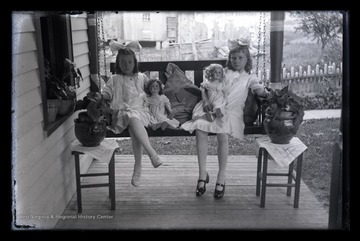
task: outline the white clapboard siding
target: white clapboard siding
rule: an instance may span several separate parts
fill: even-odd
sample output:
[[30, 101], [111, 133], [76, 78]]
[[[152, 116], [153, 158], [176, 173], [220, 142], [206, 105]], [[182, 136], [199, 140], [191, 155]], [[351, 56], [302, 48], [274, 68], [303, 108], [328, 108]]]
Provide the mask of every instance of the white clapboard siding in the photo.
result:
[[89, 40], [88, 37], [87, 32], [85, 31], [73, 31], [72, 34], [72, 38], [73, 44], [81, 43]]
[[[83, 54], [88, 54], [89, 51], [89, 47], [87, 42], [81, 42], [83, 43], [78, 43], [73, 45], [73, 54], [75, 57]], [[77, 67], [79, 67], [78, 65]]]
[[32, 12], [18, 12], [14, 11], [12, 15], [12, 29], [13, 33], [19, 33], [34, 32], [35, 30], [33, 18], [34, 17], [34, 13]]
[[89, 76], [85, 78], [84, 77], [84, 81], [80, 82], [80, 86], [77, 90], [77, 99], [82, 99], [82, 97], [84, 94], [85, 96], [88, 91], [89, 93], [90, 83], [90, 76]]
[[82, 74], [82, 76], [84, 79], [90, 76], [90, 69], [89, 65], [84, 65], [86, 66], [79, 67], [80, 70]]
[[37, 87], [14, 99], [15, 103], [14, 102], [15, 114], [15, 118], [19, 118], [30, 110], [32, 110], [35, 106], [40, 105], [41, 105], [41, 92], [40, 87]]
[[74, 61], [81, 72], [83, 77], [83, 81], [80, 81], [80, 86], [77, 90], [77, 100], [82, 99], [89, 92], [90, 88], [90, 73], [89, 62], [90, 64], [89, 55], [88, 39], [87, 26], [87, 13], [82, 13], [84, 14], [73, 16], [71, 17], [72, 31], [72, 39], [74, 52]]
[[[46, 147], [46, 149], [39, 150], [45, 153], [38, 159], [28, 158], [29, 161], [17, 168], [20, 172], [18, 178], [18, 182], [25, 185], [24, 188], [28, 185], [32, 185], [36, 180], [39, 176], [39, 171], [47, 169], [47, 165], [51, 165], [52, 161], [51, 160], [59, 157], [65, 149], [70, 145], [71, 141], [75, 139], [75, 136], [73, 128], [73, 118], [71, 117], [65, 121], [52, 135], [45, 140], [42, 140], [39, 146]], [[52, 144], [48, 146], [42, 144], [44, 142], [49, 142]], [[31, 156], [32, 152], [31, 152], [26, 155]], [[29, 173], [31, 177], [27, 177]], [[22, 157], [27, 158], [27, 156]], [[20, 174], [24, 173], [24, 175]]]
[[31, 90], [36, 88], [40, 88], [39, 73], [37, 70], [32, 70], [30, 71], [20, 75], [14, 76], [13, 80], [14, 88], [13, 96], [14, 98], [18, 97]]
[[[17, 180], [19, 195], [20, 200], [26, 199], [28, 203], [36, 203], [35, 200], [37, 198], [37, 194], [41, 193], [49, 185], [59, 185], [58, 182], [62, 183], [64, 178], [69, 178], [73, 180], [74, 176], [69, 176], [64, 173], [62, 179], [55, 179], [54, 177], [59, 171], [59, 169], [65, 169], [63, 168], [59, 168], [58, 165], [67, 165], [71, 168], [74, 168], [73, 158], [71, 155], [70, 144], [74, 137], [74, 132], [71, 121], [73, 120], [68, 119], [62, 127], [66, 126], [69, 128], [62, 137], [63, 138], [58, 139], [53, 148], [47, 152], [45, 156], [41, 160], [37, 160], [32, 166], [28, 166], [21, 171], [23, 172], [19, 174]], [[86, 157], [83, 157], [82, 164], [83, 165]], [[40, 186], [35, 184], [42, 183]], [[50, 179], [53, 182], [49, 182]]]
[[16, 155], [17, 161], [22, 161], [27, 159], [27, 155], [29, 155], [32, 150], [43, 141], [46, 137], [46, 135], [43, 129], [43, 127], [42, 123], [38, 123], [34, 128], [18, 139], [14, 140], [16, 141]]
[[76, 64], [78, 68], [80, 68], [84, 66], [89, 65], [90, 62], [89, 57], [87, 52], [86, 54], [84, 54], [77, 56], [74, 57], [74, 61]]
[[26, 32], [28, 33], [17, 33], [13, 34], [12, 40], [13, 48], [13, 54], [23, 53], [31, 51], [35, 51], [37, 49], [36, 44], [35, 36], [34, 33], [30, 32]]
[[71, 19], [71, 23], [72, 31], [83, 30], [87, 31], [87, 15], [85, 14], [81, 14], [83, 15], [72, 16]]
[[32, 52], [27, 52], [15, 55], [13, 55], [13, 74], [14, 76], [26, 73], [26, 72], [31, 71], [35, 69], [38, 69], [38, 60], [35, 51], [30, 51]]
[[72, 126], [76, 113], [75, 113], [71, 116], [70, 116], [68, 120], [61, 126], [51, 135], [47, 138], [43, 140], [34, 148], [24, 156], [22, 156], [18, 155], [21, 160], [25, 159], [27, 161], [21, 161], [17, 163], [17, 170], [26, 172], [25, 171], [32, 167], [36, 165], [36, 163], [43, 159], [45, 155], [47, 155], [49, 151], [55, 147], [53, 146], [56, 146], [58, 141], [63, 137], [64, 133], [67, 133], [66, 128], [70, 129]]
[[19, 139], [34, 128], [35, 128], [37, 124], [41, 123], [43, 119], [43, 110], [41, 106], [37, 105], [30, 111], [25, 114], [20, 118], [18, 118], [15, 124], [15, 137], [17, 140]]

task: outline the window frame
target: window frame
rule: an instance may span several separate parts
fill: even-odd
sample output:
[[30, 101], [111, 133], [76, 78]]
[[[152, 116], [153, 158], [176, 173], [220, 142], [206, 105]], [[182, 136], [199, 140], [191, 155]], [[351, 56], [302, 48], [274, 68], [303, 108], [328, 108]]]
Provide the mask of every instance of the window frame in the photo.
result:
[[144, 22], [150, 22], [150, 13], [143, 13], [142, 20]]
[[[177, 37], [177, 19], [176, 17], [168, 16], [166, 18], [166, 32], [167, 38], [171, 40], [176, 41]], [[170, 32], [171, 33], [175, 33], [175, 36], [171, 36]]]
[[[48, 137], [72, 115], [72, 112], [63, 116], [57, 116], [55, 121], [50, 123], [48, 119], [47, 96], [46, 86], [44, 57], [45, 47], [50, 53], [53, 65], [51, 70], [54, 70], [54, 66], [61, 66], [64, 62], [64, 58], [67, 58], [73, 61], [73, 50], [71, 30], [71, 16], [68, 14], [61, 14], [54, 12], [35, 12], [35, 22], [37, 45], [40, 83], [43, 113], [43, 128], [47, 136]], [[46, 30], [42, 25], [42, 21], [44, 18], [48, 18], [47, 23], [51, 22]], [[60, 37], [60, 41], [50, 41], [47, 43], [42, 39], [46, 37], [49, 39], [55, 39], [56, 37]], [[75, 86], [75, 81], [73, 77], [71, 77], [71, 85]], [[47, 31], [52, 28], [57, 30], [51, 32]], [[61, 52], [61, 56], [53, 53], [58, 53]], [[54, 71], [59, 73], [59, 68]], [[49, 45], [46, 47], [45, 44]]]

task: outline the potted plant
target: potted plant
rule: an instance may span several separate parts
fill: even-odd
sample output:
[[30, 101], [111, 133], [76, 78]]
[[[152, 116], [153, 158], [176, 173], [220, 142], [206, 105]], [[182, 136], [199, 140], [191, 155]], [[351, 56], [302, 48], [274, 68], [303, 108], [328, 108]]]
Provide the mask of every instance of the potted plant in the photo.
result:
[[[59, 78], [53, 74], [51, 70], [49, 61], [45, 60], [45, 76], [47, 91], [47, 102], [49, 109], [49, 121], [51, 122], [55, 120], [56, 115], [65, 115], [73, 111], [75, 106], [76, 98], [76, 87], [77, 85], [79, 88], [79, 81], [82, 76], [80, 71], [73, 62], [68, 59], [64, 59], [64, 67], [63, 74], [61, 78]], [[71, 76], [73, 76], [76, 82], [76, 86], [74, 86], [71, 85]]]
[[74, 120], [75, 124], [75, 135], [81, 144], [85, 146], [90, 147], [98, 146], [104, 139], [106, 135], [107, 127], [111, 122], [111, 116], [112, 112], [107, 101], [103, 99], [102, 95], [98, 92], [89, 92], [82, 100], [78, 100], [76, 103], [75, 111], [79, 110], [86, 109], [86, 111], [79, 112], [78, 117]]
[[299, 127], [303, 120], [304, 113], [303, 108], [301, 104], [301, 98], [296, 95], [289, 90], [289, 86], [286, 86], [280, 90], [271, 90], [264, 104], [265, 109], [265, 113], [264, 126], [266, 132], [269, 136], [272, 142], [276, 144], [288, 144], [293, 137], [296, 134]]

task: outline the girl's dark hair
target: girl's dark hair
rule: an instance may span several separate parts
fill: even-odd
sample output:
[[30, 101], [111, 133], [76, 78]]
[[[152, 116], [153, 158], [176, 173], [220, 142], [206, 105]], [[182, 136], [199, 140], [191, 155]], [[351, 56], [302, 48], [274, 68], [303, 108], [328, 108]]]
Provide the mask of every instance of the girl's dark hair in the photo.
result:
[[163, 94], [163, 90], [162, 83], [159, 79], [150, 79], [147, 83], [145, 89], [146, 94], [151, 95], [150, 88], [151, 85], [156, 82], [157, 83], [158, 83], [160, 89], [159, 94], [160, 95], [161, 95]]
[[251, 73], [252, 67], [252, 60], [248, 46], [244, 45], [240, 45], [236, 47], [231, 49], [229, 52], [228, 57], [226, 64], [226, 67], [231, 70], [235, 71], [235, 70], [231, 63], [231, 55], [238, 52], [243, 52], [245, 55], [247, 59], [247, 62], [245, 66], [245, 71], [249, 74]]
[[116, 59], [116, 63], [115, 70], [116, 74], [122, 74], [124, 75], [125, 73], [121, 71], [120, 64], [120, 56], [123, 55], [129, 55], [133, 56], [134, 60], [134, 65], [133, 74], [135, 74], [139, 72], [138, 66], [138, 62], [135, 54], [131, 49], [127, 48], [123, 49], [118, 50], [118, 53]]

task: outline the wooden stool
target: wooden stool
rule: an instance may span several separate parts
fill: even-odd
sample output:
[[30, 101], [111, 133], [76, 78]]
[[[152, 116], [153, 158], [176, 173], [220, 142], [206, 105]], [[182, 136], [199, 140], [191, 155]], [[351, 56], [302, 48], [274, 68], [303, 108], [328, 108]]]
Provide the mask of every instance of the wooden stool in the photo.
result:
[[[291, 191], [292, 187], [295, 187], [294, 204], [294, 208], [298, 208], [299, 204], [300, 187], [301, 179], [302, 165], [303, 157], [303, 153], [307, 148], [298, 138], [294, 137], [290, 143], [282, 145], [278, 144], [273, 144], [268, 137], [264, 137], [256, 139], [259, 145], [260, 145], [257, 166], [256, 192], [256, 196], [261, 195], [260, 207], [265, 207], [266, 187], [287, 187], [287, 191], [286, 195], [291, 197]], [[275, 162], [280, 157], [276, 154], [283, 152], [284, 153], [293, 151], [290, 153], [286, 153], [292, 155], [285, 155], [289, 164], [288, 173], [268, 173], [268, 161], [269, 151]], [[288, 176], [287, 183], [267, 183], [267, 176]], [[296, 176], [294, 170], [294, 165], [295, 159], [297, 164], [296, 171]], [[283, 162], [280, 164], [284, 164], [284, 160], [280, 160]], [[260, 184], [261, 186], [261, 194], [260, 191]], [[294, 183], [291, 182], [294, 180]]]
[[[115, 210], [115, 161], [114, 159], [115, 151], [118, 147], [118, 145], [110, 147], [109, 146], [105, 146], [101, 145], [97, 147], [81, 147], [81, 150], [75, 150], [80, 148], [79, 144], [76, 147], [78, 148], [73, 147], [73, 151], [71, 152], [75, 157], [75, 165], [76, 183], [77, 195], [78, 213], [82, 213], [82, 200], [81, 189], [84, 188], [109, 187], [109, 196], [111, 200], [111, 210]], [[102, 159], [95, 158], [94, 153], [100, 155], [105, 149], [110, 155], [110, 161], [108, 161], [108, 172], [104, 173], [97, 173], [81, 174], [80, 169], [80, 155], [85, 154], [91, 156], [96, 159], [101, 161]], [[93, 177], [96, 176], [109, 176], [109, 182], [107, 183], [81, 184], [81, 177]]]

